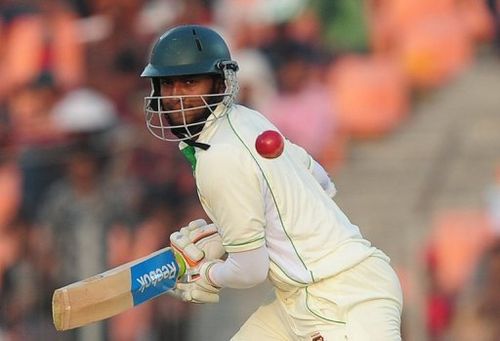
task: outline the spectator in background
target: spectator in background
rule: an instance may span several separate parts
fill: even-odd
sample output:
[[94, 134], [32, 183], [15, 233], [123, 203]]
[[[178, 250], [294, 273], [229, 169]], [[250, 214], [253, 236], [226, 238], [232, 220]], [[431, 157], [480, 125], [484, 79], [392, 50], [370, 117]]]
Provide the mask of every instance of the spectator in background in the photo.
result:
[[60, 94], [60, 90], [55, 84], [51, 74], [45, 73], [33, 79], [31, 83], [15, 92], [6, 101], [6, 112], [12, 128], [10, 132], [13, 144], [15, 144], [18, 154], [18, 162], [22, 176], [22, 213], [25, 219], [30, 220], [35, 214], [44, 192], [52, 182], [60, 176], [61, 166], [61, 146], [66, 142], [63, 132], [55, 125], [50, 116], [52, 107]]
[[239, 72], [239, 78], [240, 90], [238, 99], [238, 103], [249, 107], [256, 110], [260, 110], [269, 104], [270, 99], [274, 98], [276, 91], [275, 78], [269, 62], [259, 50], [255, 49], [249, 49], [245, 48], [236, 51], [235, 58], [241, 65]]
[[[127, 190], [125, 196], [131, 199], [130, 205], [137, 211], [143, 212], [144, 200], [148, 200], [153, 197], [160, 198], [166, 207], [177, 212], [176, 217], [181, 216], [180, 212], [184, 211], [186, 204], [193, 195], [194, 182], [187, 172], [190, 166], [179, 162], [181, 157], [174, 146], [160, 143], [144, 136], [149, 133], [144, 129], [143, 114], [139, 118], [142, 122], [132, 122], [128, 124], [123, 124], [112, 132], [110, 138], [111, 143], [110, 148], [112, 155], [109, 166], [109, 183], [114, 183]], [[145, 218], [144, 213], [140, 213], [141, 219]], [[178, 164], [174, 168], [172, 164]]]
[[436, 266], [437, 260], [433, 252], [429, 252], [426, 256], [427, 286], [428, 295], [426, 298], [426, 310], [425, 310], [427, 334], [429, 340], [434, 341], [441, 340], [446, 331], [449, 327], [454, 309], [455, 295], [452, 295], [444, 290], [441, 286], [437, 277]]
[[92, 0], [89, 5], [92, 15], [82, 20], [82, 35], [87, 47], [86, 61], [89, 74], [93, 75], [87, 81], [86, 86], [94, 89], [101, 93], [111, 100], [116, 107], [118, 116], [123, 120], [128, 120], [133, 113], [131, 103], [134, 99], [134, 95], [140, 87], [136, 78], [149, 47], [148, 40], [157, 33], [152, 28], [143, 24], [142, 17], [144, 2], [139, 0], [115, 2]]
[[[68, 150], [66, 170], [63, 178], [53, 183], [47, 192], [39, 211], [37, 222], [40, 227], [48, 231], [52, 240], [57, 269], [54, 273], [57, 278], [54, 284], [58, 287], [102, 272], [107, 266], [106, 236], [111, 227], [117, 224], [130, 224], [133, 220], [132, 213], [124, 202], [122, 197], [117, 195], [117, 190], [109, 187], [103, 179], [104, 151], [95, 149], [86, 141], [78, 141]], [[104, 332], [101, 323], [75, 331], [84, 339], [88, 337], [93, 340], [104, 340]]]
[[8, 262], [4, 262], [5, 272], [0, 274], [0, 326], [5, 330], [5, 336], [3, 337], [0, 329], [0, 340], [40, 340], [42, 335], [47, 339], [53, 340], [57, 338], [50, 316], [47, 312], [51, 310], [51, 303], [52, 287], [50, 277], [54, 270], [51, 255], [46, 240], [39, 230], [33, 230], [30, 224], [18, 217], [11, 222], [3, 234], [3, 243], [0, 239], [0, 249], [3, 254], [9, 252]]
[[[21, 173], [15, 158], [15, 148], [10, 138], [10, 135], [8, 131], [9, 125], [0, 118], [0, 204], [0, 244], [2, 239], [1, 235], [3, 230], [12, 222], [17, 215], [21, 205], [22, 197], [22, 190]], [[0, 264], [2, 263], [2, 253], [0, 248]], [[2, 266], [0, 265], [0, 278], [1, 274]]]
[[323, 162], [325, 151], [330, 144], [334, 140], [336, 128], [334, 110], [327, 90], [323, 83], [315, 77], [315, 69], [319, 65], [314, 63], [315, 59], [315, 50], [307, 46], [292, 40], [281, 40], [280, 44], [275, 45], [269, 52], [276, 64], [276, 74], [278, 89], [277, 94], [269, 100], [262, 110], [266, 112], [266, 116], [293, 142], [303, 146], [316, 158]]
[[232, 31], [237, 30], [237, 27], [243, 24], [250, 24], [252, 29], [259, 30], [259, 27], [274, 26], [290, 21], [307, 6], [308, 0], [290, 0], [286, 1], [278, 0], [255, 0], [251, 1], [245, 0], [213, 0], [213, 9], [215, 21], [221, 25], [225, 29]]
[[[7, 333], [12, 332], [12, 327], [19, 322], [19, 315], [10, 314], [12, 308], [14, 295], [13, 292], [17, 286], [13, 282], [13, 269], [19, 261], [22, 238], [22, 230], [23, 224], [20, 229], [17, 225], [16, 219], [21, 205], [22, 193], [21, 173], [14, 157], [14, 149], [10, 137], [8, 124], [5, 116], [0, 116], [0, 303], [0, 340], [7, 339]], [[26, 306], [19, 304], [20, 310], [29, 310], [33, 308], [31, 305]], [[6, 335], [2, 336], [2, 330]]]
[[253, 109], [260, 110], [274, 97], [277, 91], [276, 78], [273, 61], [267, 53], [266, 48], [274, 43], [277, 31], [275, 26], [265, 22], [260, 22], [255, 19], [250, 21], [248, 17], [242, 17], [238, 24], [229, 29], [225, 28], [217, 28], [224, 33], [229, 45], [233, 50], [234, 58], [240, 62], [239, 77], [240, 91], [237, 99], [238, 103], [245, 105]]
[[500, 239], [497, 239], [490, 249], [485, 252], [482, 259], [469, 286], [460, 297], [452, 327], [450, 331], [449, 340], [458, 341], [467, 341], [471, 340], [480, 341], [493, 341], [500, 340]]
[[2, 46], [0, 56], [0, 71], [2, 78], [0, 85], [0, 99], [8, 97], [30, 82], [40, 74], [47, 73], [52, 74], [55, 84], [62, 89], [69, 89], [83, 82], [85, 65], [84, 56], [84, 48], [80, 39], [77, 23], [77, 15], [65, 0], [54, 0], [52, 1], [6, 1], [0, 8], [4, 20], [0, 22], [0, 29], [4, 34], [0, 37]]

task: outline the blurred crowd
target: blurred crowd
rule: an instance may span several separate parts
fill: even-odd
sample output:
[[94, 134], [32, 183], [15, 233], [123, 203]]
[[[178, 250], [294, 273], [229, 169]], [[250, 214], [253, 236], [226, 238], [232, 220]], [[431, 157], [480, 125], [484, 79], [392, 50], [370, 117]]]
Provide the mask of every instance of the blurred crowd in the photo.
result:
[[451, 208], [441, 211], [436, 215], [425, 251], [424, 261], [426, 277], [426, 325], [430, 341], [460, 341], [477, 340], [492, 341], [500, 339], [500, 174], [500, 162], [493, 174], [490, 186], [484, 190], [484, 205], [480, 208]]
[[[54, 289], [142, 256], [167, 245], [169, 234], [194, 218], [206, 217], [198, 203], [189, 165], [173, 145], [156, 140], [145, 129], [143, 115], [143, 97], [150, 92], [150, 84], [139, 76], [146, 63], [152, 42], [170, 26], [185, 23], [209, 24], [226, 38], [240, 67], [240, 103], [262, 111], [293, 141], [304, 146], [333, 173], [343, 164], [351, 140], [359, 138], [376, 138], [390, 133], [406, 119], [412, 102], [419, 94], [447, 84], [469, 64], [480, 47], [487, 43], [500, 49], [498, 1], [464, 0], [252, 0], [2, 0], [0, 7], [0, 340], [185, 340], [190, 310], [186, 304], [165, 297], [93, 326], [56, 335], [51, 321], [51, 296]], [[495, 291], [488, 280], [499, 282], [498, 246], [485, 255], [482, 296]], [[487, 305], [479, 308], [487, 314], [500, 306], [489, 298]]]

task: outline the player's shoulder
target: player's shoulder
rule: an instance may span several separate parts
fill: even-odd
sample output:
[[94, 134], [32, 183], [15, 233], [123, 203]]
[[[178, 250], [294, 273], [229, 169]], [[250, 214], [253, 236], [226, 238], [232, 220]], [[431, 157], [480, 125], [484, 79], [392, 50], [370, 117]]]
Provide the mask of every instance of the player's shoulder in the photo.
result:
[[236, 104], [229, 113], [228, 118], [229, 121], [235, 123], [259, 122], [266, 121], [265, 117], [258, 111], [245, 106]]
[[209, 186], [218, 186], [215, 184], [222, 184], [229, 183], [235, 179], [244, 179], [248, 177], [254, 176], [256, 168], [255, 161], [252, 157], [251, 153], [240, 143], [216, 143], [210, 145], [209, 149], [197, 153], [197, 162], [195, 172], [195, 176], [200, 189]]
[[274, 130], [278, 130], [264, 115], [257, 111], [241, 105], [236, 105], [234, 109], [229, 113], [227, 121], [227, 133], [238, 139], [245, 144], [252, 144], [255, 140], [255, 139], [262, 131], [271, 129]]
[[207, 150], [197, 151], [197, 162], [199, 166], [205, 168], [214, 166], [231, 168], [240, 167], [253, 161], [253, 156], [254, 142], [256, 137], [262, 130], [263, 123], [260, 120], [258, 112], [240, 105], [236, 105], [228, 115], [227, 119], [217, 130], [208, 142], [210, 146]]
[[246, 166], [250, 163], [255, 162], [255, 138], [263, 131], [269, 129], [276, 129], [263, 115], [256, 111], [241, 105], [235, 105], [228, 114], [227, 118], [208, 142], [210, 146], [207, 150], [197, 152], [198, 163], [204, 167], [210, 167], [217, 164], [221, 167], [227, 166], [228, 168]]
[[197, 154], [198, 163], [201, 165], [217, 165], [221, 166], [233, 163], [241, 162], [245, 158], [248, 156], [248, 152], [243, 144], [238, 141], [234, 140], [226, 140], [210, 144], [210, 146], [207, 150], [199, 151]]
[[237, 152], [246, 145], [246, 140], [256, 135], [258, 130], [256, 126], [257, 118], [258, 113], [250, 109], [240, 105], [235, 105], [228, 113], [224, 119], [219, 121], [210, 138], [205, 142], [211, 146], [209, 154], [214, 154], [225, 153], [229, 151]]

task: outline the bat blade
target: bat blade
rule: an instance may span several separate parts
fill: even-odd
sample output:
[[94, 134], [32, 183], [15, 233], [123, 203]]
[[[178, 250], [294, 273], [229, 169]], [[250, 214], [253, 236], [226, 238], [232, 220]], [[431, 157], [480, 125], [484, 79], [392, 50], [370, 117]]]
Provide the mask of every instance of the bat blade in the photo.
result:
[[53, 321], [56, 329], [61, 331], [75, 328], [108, 318], [160, 295], [174, 288], [181, 269], [171, 248], [167, 247], [140, 259], [122, 265], [102, 273], [55, 290], [52, 301], [52, 307]]

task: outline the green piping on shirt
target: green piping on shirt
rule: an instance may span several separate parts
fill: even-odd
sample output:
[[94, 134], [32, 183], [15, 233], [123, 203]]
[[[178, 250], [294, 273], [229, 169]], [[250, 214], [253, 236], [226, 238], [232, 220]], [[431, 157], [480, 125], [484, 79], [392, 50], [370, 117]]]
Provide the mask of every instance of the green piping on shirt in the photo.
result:
[[286, 272], [281, 266], [271, 259], [270, 262], [280, 270], [282, 274], [284, 274], [287, 278], [296, 283], [300, 286], [305, 286], [311, 283], [302, 282], [296, 279], [290, 277]]
[[264, 239], [264, 237], [260, 237], [247, 242], [238, 243], [230, 244], [223, 244], [223, 246], [235, 247], [245, 245], [254, 243], [260, 240]]
[[[278, 208], [277, 202], [268, 180], [266, 176], [257, 159], [255, 158], [250, 149], [236, 131], [231, 121], [231, 117], [232, 116], [228, 115], [228, 121], [231, 128], [236, 136], [248, 151], [256, 163], [263, 176], [264, 179], [270, 191], [275, 205], [277, 209], [280, 222], [284, 232], [293, 248], [297, 256], [301, 262], [303, 266], [309, 273], [313, 282], [315, 282], [314, 276], [312, 272], [306, 266], [304, 261], [301, 257], [296, 248], [292, 240], [288, 234], [284, 226], [281, 214]], [[289, 275], [284, 272], [287, 276]]]

